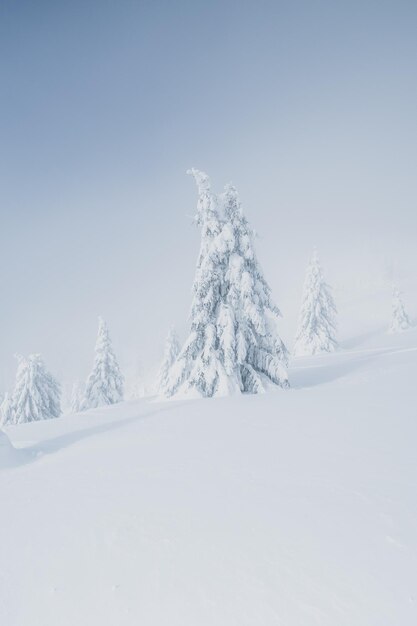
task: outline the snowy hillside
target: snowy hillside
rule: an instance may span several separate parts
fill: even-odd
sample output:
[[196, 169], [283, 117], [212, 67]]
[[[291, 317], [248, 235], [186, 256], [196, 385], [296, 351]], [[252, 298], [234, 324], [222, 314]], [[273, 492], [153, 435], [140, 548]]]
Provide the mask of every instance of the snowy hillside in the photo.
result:
[[139, 401], [42, 422], [7, 427], [6, 434], [18, 450], [11, 449], [6, 438], [0, 440], [1, 541], [0, 546], [0, 624], [7, 626], [414, 626], [417, 622], [417, 411], [416, 406], [417, 330], [397, 335], [375, 334], [350, 340], [339, 353], [294, 360], [289, 372], [292, 389], [272, 391], [264, 395], [165, 403]]

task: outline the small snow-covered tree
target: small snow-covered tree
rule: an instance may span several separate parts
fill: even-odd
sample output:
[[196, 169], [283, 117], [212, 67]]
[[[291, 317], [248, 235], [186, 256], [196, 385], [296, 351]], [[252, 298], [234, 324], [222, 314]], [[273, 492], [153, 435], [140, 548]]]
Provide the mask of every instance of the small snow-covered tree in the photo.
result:
[[325, 282], [317, 251], [314, 250], [311, 260], [308, 266], [304, 285], [302, 305], [299, 320], [299, 324], [294, 347], [295, 356], [312, 355], [321, 352], [332, 352], [337, 348], [336, 333], [336, 308], [329, 285]]
[[275, 323], [279, 311], [272, 301], [270, 290], [255, 256], [253, 244], [253, 234], [243, 214], [236, 190], [230, 185], [219, 198], [212, 193], [208, 176], [197, 170], [191, 170], [197, 184], [199, 194], [196, 223], [201, 226], [201, 244], [194, 283], [190, 333], [184, 345], [170, 371], [166, 394], [170, 396], [182, 391], [208, 397], [238, 392], [261, 393], [267, 380], [284, 387], [288, 386], [286, 367], [286, 350], [278, 335]]
[[2, 401], [0, 408], [0, 423], [3, 425], [10, 424], [14, 423], [14, 412], [13, 407], [12, 398], [8, 392], [6, 392]]
[[93, 369], [88, 378], [86, 384], [85, 392], [81, 407], [82, 410], [117, 403], [123, 400], [123, 387], [124, 379], [115, 356], [109, 334], [107, 326], [103, 318], [99, 317], [99, 323], [98, 334], [95, 349], [95, 359]]
[[22, 423], [59, 417], [61, 413], [60, 397], [61, 393], [60, 385], [55, 379], [46, 369], [40, 354], [32, 354], [28, 358], [18, 357], [19, 363], [16, 378], [16, 383], [11, 402], [14, 423]]
[[77, 413], [81, 411], [83, 399], [83, 390], [81, 385], [78, 380], [73, 384], [72, 388], [70, 402], [71, 413]]
[[179, 353], [180, 347], [177, 335], [174, 328], [172, 326], [168, 333], [165, 344], [163, 358], [157, 377], [157, 393], [161, 394], [165, 394], [167, 389], [169, 372]]
[[391, 333], [396, 333], [401, 332], [410, 328], [411, 327], [411, 323], [405, 308], [401, 295], [401, 293], [398, 288], [394, 288], [393, 292], [392, 305], [392, 317], [391, 324], [389, 329]]

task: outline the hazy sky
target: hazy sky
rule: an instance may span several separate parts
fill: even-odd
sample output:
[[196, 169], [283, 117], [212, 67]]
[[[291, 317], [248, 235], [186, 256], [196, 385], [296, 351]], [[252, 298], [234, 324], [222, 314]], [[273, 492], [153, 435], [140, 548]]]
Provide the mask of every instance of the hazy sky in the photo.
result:
[[107, 320], [122, 363], [155, 362], [171, 321], [185, 332], [199, 235], [191, 222], [196, 202], [195, 186], [184, 170], [193, 165], [209, 173], [217, 190], [230, 180], [238, 187], [249, 219], [259, 234], [258, 253], [285, 318], [283, 331], [292, 334], [305, 266], [313, 244], [319, 247], [330, 280], [341, 290], [360, 276], [377, 284], [387, 267], [393, 267], [406, 288], [408, 277], [417, 274], [417, 36], [417, 3], [413, 0], [307, 1], [127, 1], [0, 0], [0, 236], [0, 392], [12, 384], [15, 368], [13, 353], [42, 352], [51, 370], [63, 380], [85, 377], [91, 364], [98, 313]]

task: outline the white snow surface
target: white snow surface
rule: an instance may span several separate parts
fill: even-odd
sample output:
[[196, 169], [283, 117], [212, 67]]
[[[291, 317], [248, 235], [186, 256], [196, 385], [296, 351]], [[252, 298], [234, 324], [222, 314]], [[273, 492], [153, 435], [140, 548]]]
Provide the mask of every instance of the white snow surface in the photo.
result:
[[19, 465], [22, 460], [21, 456], [20, 451], [14, 449], [7, 435], [0, 429], [0, 470], [6, 468], [14, 466]]
[[47, 421], [6, 427], [15, 451], [3, 436], [0, 440], [0, 624], [6, 626], [360, 626], [415, 626], [417, 620], [417, 412], [416, 408], [417, 330], [395, 335], [371, 333], [351, 339], [340, 352], [294, 360], [289, 370], [292, 389], [270, 391], [263, 395], [200, 400], [158, 402], [140, 400]]

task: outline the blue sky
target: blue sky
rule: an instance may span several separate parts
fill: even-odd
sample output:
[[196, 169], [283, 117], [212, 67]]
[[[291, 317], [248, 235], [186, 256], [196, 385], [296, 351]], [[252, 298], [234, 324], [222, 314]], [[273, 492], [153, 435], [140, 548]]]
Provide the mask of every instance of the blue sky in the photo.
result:
[[417, 270], [416, 248], [417, 67], [416, 2], [244, 1], [154, 1], [14, 2], [0, 1], [0, 206], [1, 218], [0, 279], [2, 298], [0, 309], [0, 392], [12, 383], [15, 367], [13, 353], [42, 352], [52, 370], [65, 380], [86, 376], [91, 361], [98, 313], [106, 318], [123, 362], [155, 362], [171, 321], [185, 331], [198, 239], [191, 222], [196, 200], [194, 185], [184, 172], [191, 165], [208, 171], [217, 190], [231, 179], [240, 191], [249, 218], [260, 235], [258, 254], [292, 333], [306, 261], [314, 244], [318, 246], [332, 282], [343, 284], [344, 277], [394, 264], [401, 280]]

